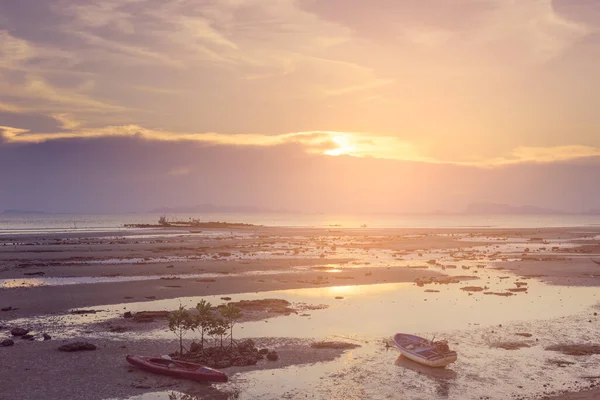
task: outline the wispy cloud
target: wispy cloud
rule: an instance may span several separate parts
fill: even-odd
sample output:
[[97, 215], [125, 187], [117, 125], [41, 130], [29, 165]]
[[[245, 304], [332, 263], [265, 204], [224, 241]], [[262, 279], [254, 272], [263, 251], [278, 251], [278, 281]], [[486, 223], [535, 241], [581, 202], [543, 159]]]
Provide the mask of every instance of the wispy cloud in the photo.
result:
[[542, 147], [530, 146], [521, 146], [516, 148], [506, 157], [500, 157], [489, 161], [489, 165], [502, 165], [524, 163], [548, 163], [573, 160], [578, 159], [594, 157], [600, 157], [600, 147], [576, 145], [567, 145], [563, 146]]
[[183, 62], [168, 55], [163, 53], [146, 49], [140, 45], [133, 45], [122, 42], [123, 41], [109, 40], [97, 35], [82, 31], [76, 31], [72, 34], [79, 36], [89, 44], [97, 48], [111, 51], [114, 53], [128, 58], [129, 62], [158, 63], [171, 67], [178, 68], [184, 68], [185, 66]]
[[11, 113], [20, 114], [25, 113], [29, 111], [28, 109], [20, 106], [8, 103], [2, 102], [0, 102], [0, 112], [4, 112]]
[[58, 114], [53, 114], [50, 116], [60, 123], [61, 128], [65, 129], [66, 130], [72, 130], [82, 125], [82, 122], [74, 119], [75, 118], [71, 115], [66, 113], [62, 113]]
[[138, 85], [133, 88], [139, 91], [157, 94], [162, 95], [178, 95], [184, 93], [185, 93], [185, 91], [181, 89], [163, 88], [150, 86]]

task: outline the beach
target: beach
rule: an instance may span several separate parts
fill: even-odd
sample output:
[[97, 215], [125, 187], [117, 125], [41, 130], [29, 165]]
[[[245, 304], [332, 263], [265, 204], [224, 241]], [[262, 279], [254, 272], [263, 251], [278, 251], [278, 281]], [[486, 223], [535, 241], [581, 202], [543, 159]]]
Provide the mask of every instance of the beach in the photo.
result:
[[[590, 260], [600, 258], [600, 227], [494, 228], [375, 228], [250, 226], [218, 229], [137, 229], [85, 232], [23, 232], [0, 235], [0, 309], [0, 339], [11, 339], [15, 345], [0, 348], [0, 375], [12, 377], [2, 385], [2, 398], [44, 399], [155, 399], [350, 398], [354, 399], [395, 398], [400, 391], [406, 399], [541, 399], [592, 399], [598, 397], [600, 355], [591, 346], [600, 344], [599, 305], [600, 267]], [[176, 339], [163, 319], [141, 322], [123, 316], [126, 312], [173, 311], [181, 304], [191, 309], [203, 298], [216, 305], [234, 301], [277, 299], [288, 301], [291, 311], [254, 310], [236, 324], [236, 339], [252, 338], [258, 345], [278, 351], [278, 361], [261, 360], [254, 366], [224, 368], [229, 383], [206, 385], [153, 375], [130, 366], [124, 359], [127, 354], [165, 355], [177, 350]], [[396, 331], [446, 339], [459, 355], [458, 361], [440, 372], [406, 362], [388, 343]], [[95, 352], [61, 353], [56, 347], [76, 340], [96, 344]], [[324, 340], [352, 343], [360, 347], [346, 349], [314, 349], [310, 344]], [[16, 326], [31, 330], [33, 341], [12, 337], [9, 332]], [[575, 355], [567, 349], [574, 344], [591, 349]], [[185, 338], [187, 345], [198, 336], [191, 331]], [[43, 332], [53, 338], [43, 341]]]

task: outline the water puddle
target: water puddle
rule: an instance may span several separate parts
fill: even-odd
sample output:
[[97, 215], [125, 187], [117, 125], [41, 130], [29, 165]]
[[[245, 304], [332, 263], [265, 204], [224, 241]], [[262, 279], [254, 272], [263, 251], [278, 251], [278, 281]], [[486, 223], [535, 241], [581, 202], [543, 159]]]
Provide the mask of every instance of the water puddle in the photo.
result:
[[[37, 278], [28, 278], [0, 279], [0, 289], [20, 288], [24, 288], [48, 286], [58, 286], [84, 284], [112, 283], [154, 280], [163, 280], [167, 282], [171, 280], [188, 279], [213, 279], [223, 277], [225, 274], [217, 273], [202, 273], [198, 274], [160, 275], [132, 276], [98, 277], [59, 277]], [[242, 276], [258, 276], [292, 273], [296, 271], [290, 270], [261, 270], [259, 271], [248, 271], [240, 273], [228, 273], [225, 275], [229, 277]]]

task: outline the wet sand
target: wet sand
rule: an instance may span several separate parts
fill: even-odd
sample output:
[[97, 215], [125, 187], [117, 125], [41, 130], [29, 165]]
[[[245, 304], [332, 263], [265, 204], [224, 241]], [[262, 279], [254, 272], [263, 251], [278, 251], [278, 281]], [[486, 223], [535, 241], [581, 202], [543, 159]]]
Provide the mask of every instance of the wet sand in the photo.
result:
[[[175, 345], [173, 341], [114, 341], [97, 339], [92, 341], [98, 348], [97, 350], [77, 353], [58, 352], [57, 347], [71, 341], [56, 341], [21, 343], [12, 347], [2, 348], [2, 362], [0, 362], [0, 375], [11, 379], [3, 379], [0, 393], [2, 399], [55, 399], [90, 400], [125, 397], [143, 393], [164, 390], [175, 390], [204, 399], [213, 400], [229, 399], [231, 393], [219, 390], [219, 385], [202, 384], [148, 373], [129, 365], [124, 358], [126, 354], [165, 354], [171, 352]], [[246, 367], [231, 367], [226, 370], [229, 375], [250, 370], [272, 370], [294, 365], [330, 361], [340, 356], [345, 351], [340, 349], [312, 349], [309, 341], [303, 342], [281, 338], [276, 342], [257, 339], [256, 343], [271, 346], [276, 346], [280, 359], [276, 361], [261, 360], [256, 366]]]
[[546, 397], [542, 400], [593, 400], [600, 399], [600, 389], [593, 390], [585, 391], [580, 392], [570, 393], [552, 397]]
[[[260, 299], [262, 292], [302, 290], [370, 285], [374, 288], [400, 282], [418, 283], [410, 296], [426, 305], [440, 298], [455, 304], [466, 298], [475, 303], [482, 301], [510, 310], [514, 295], [522, 305], [532, 286], [532, 293], [555, 293], [543, 285], [589, 287], [600, 286], [600, 267], [590, 262], [590, 258], [600, 258], [600, 228], [580, 228], [526, 229], [517, 230], [445, 229], [441, 230], [264, 228], [232, 230], [212, 230], [200, 235], [156, 231], [112, 234], [55, 234], [43, 236], [0, 237], [0, 307], [13, 307], [17, 310], [0, 312], [3, 337], [16, 320], [26, 324], [28, 318], [58, 316], [53, 320], [43, 320], [42, 324], [52, 324], [53, 332], [69, 329], [67, 321], [79, 318], [69, 314], [69, 310], [104, 306], [126, 309], [131, 306], [152, 308], [159, 300], [253, 293]], [[15, 384], [6, 389], [11, 398], [65, 398], [63, 388], [69, 387], [69, 398], [123, 398], [146, 392], [172, 389], [204, 398], [228, 398], [231, 388], [207, 387], [200, 392], [191, 390], [188, 383], [155, 377], [138, 371], [130, 372], [122, 357], [129, 352], [164, 353], [174, 349], [172, 342], [164, 339], [149, 341], [147, 336], [160, 329], [160, 323], [129, 326], [126, 332], [108, 339], [100, 334], [110, 326], [124, 323], [117, 318], [100, 323], [80, 318], [78, 337], [103, 343], [98, 350], [89, 354], [63, 354], [56, 351], [59, 341], [39, 342], [18, 341], [16, 346], [0, 349], [0, 375], [15, 377]], [[279, 343], [283, 356], [280, 361], [259, 368], [278, 368], [286, 365], [323, 362], [339, 357], [342, 352], [313, 352]], [[316, 337], [327, 336], [317, 311], [310, 311], [303, 320], [298, 314], [294, 321], [303, 321], [301, 327], [314, 325]], [[259, 328], [256, 321], [241, 325], [256, 336], [270, 336], [282, 324], [268, 324], [271, 328]], [[57, 285], [70, 278], [106, 278], [110, 282]], [[254, 366], [243, 369], [227, 369], [226, 373], [241, 377]], [[330, 299], [332, 307], [353, 291], [341, 288], [341, 300]], [[600, 342], [600, 335], [588, 335], [586, 340]], [[375, 330], [377, 340], [383, 340], [386, 333]], [[443, 286], [436, 282], [445, 279], [455, 283]], [[595, 397], [560, 397], [556, 399], [586, 399]], [[488, 295], [512, 293], [508, 298]], [[47, 369], [33, 365], [40, 359]], [[434, 394], [427, 398], [443, 398], [447, 388], [441, 396]], [[436, 309], [421, 305], [426, 313]], [[477, 326], [488, 319], [479, 317]], [[570, 396], [586, 396], [586, 391]], [[22, 383], [27, 391], [19, 392]]]

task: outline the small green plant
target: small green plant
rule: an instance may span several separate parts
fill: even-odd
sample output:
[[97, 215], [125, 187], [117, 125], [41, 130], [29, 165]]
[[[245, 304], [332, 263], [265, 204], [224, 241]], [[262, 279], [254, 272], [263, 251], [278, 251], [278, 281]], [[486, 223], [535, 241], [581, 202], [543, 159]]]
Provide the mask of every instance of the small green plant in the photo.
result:
[[171, 313], [168, 318], [168, 322], [169, 330], [175, 333], [175, 334], [179, 340], [179, 354], [182, 355], [183, 353], [183, 338], [188, 330], [195, 328], [196, 321], [184, 307], [180, 304], [179, 308]]
[[242, 316], [242, 312], [240, 308], [232, 304], [226, 304], [228, 305], [219, 309], [221, 314], [227, 323], [230, 330], [230, 346], [233, 346], [233, 328], [235, 324]]
[[196, 328], [200, 330], [201, 335], [201, 339], [200, 344], [201, 350], [203, 350], [205, 333], [207, 333], [212, 325], [213, 321], [213, 314], [211, 310], [212, 306], [211, 303], [206, 301], [203, 298], [196, 306], [198, 313], [196, 317]]

